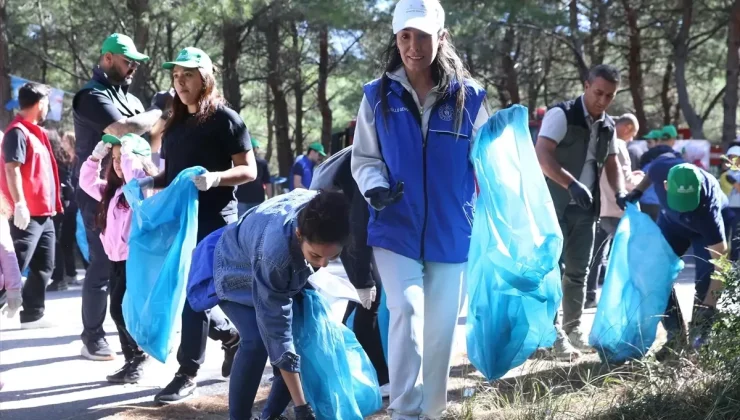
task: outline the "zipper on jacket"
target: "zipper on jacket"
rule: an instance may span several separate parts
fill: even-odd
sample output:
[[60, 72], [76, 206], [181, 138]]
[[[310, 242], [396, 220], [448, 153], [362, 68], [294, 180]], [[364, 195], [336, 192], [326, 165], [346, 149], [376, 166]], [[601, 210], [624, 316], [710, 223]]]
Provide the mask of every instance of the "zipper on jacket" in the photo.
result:
[[[429, 130], [429, 123], [426, 132], [427, 133], [422, 132], [423, 140], [423, 175], [424, 189], [423, 187], [424, 195], [424, 219], [422, 227], [420, 250], [420, 259], [424, 261], [425, 251], [425, 238], [427, 225], [428, 213], [428, 203], [427, 180], [427, 141]], [[423, 120], [423, 106], [421, 112], [422, 122]], [[420, 126], [420, 131], [422, 131], [422, 126]]]

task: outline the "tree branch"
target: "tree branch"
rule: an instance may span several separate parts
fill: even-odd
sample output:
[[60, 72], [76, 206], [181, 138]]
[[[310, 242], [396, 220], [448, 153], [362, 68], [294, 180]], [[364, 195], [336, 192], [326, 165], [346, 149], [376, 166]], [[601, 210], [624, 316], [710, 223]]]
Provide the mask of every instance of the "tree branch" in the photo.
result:
[[701, 117], [702, 121], [706, 121], [713, 110], [719, 101], [720, 99], [724, 94], [727, 88], [726, 84], [714, 97]]
[[17, 48], [21, 49], [25, 51], [44, 62], [48, 65], [53, 67], [75, 78], [83, 81], [87, 81], [87, 77], [82, 77], [51, 61], [47, 59], [38, 53], [26, 47], [12, 41], [9, 43]]

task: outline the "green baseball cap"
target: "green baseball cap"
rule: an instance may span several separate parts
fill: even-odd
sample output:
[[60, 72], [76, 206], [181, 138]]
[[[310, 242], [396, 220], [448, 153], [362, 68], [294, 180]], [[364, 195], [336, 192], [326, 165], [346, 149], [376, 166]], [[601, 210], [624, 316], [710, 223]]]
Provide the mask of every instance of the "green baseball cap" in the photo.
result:
[[673, 125], [665, 125], [661, 131], [661, 138], [664, 139], [677, 139], [678, 135], [676, 127]]
[[666, 190], [667, 202], [669, 208], [678, 212], [687, 212], [695, 210], [699, 205], [700, 201], [701, 187], [701, 175], [698, 168], [692, 164], [684, 163], [671, 168], [668, 175]]
[[194, 47], [187, 47], [180, 51], [174, 61], [164, 63], [162, 67], [165, 69], [171, 69], [177, 66], [188, 68], [201, 68], [209, 72], [213, 72], [213, 65], [209, 56], [203, 51]]
[[660, 134], [658, 130], [650, 130], [644, 137], [644, 139], [648, 140], [652, 140], [660, 137]]
[[132, 152], [138, 156], [151, 157], [151, 147], [147, 141], [138, 135], [132, 133], [128, 133], [119, 138], [110, 134], [104, 134], [102, 138], [103, 142], [113, 145], [121, 145], [123, 140], [130, 143]]
[[124, 55], [126, 57], [132, 60], [140, 62], [144, 62], [149, 61], [150, 57], [141, 53], [139, 53], [132, 39], [125, 35], [117, 33], [113, 33], [104, 40], [101, 50], [101, 54], [105, 54], [107, 53]]
[[259, 143], [256, 139], [252, 138], [251, 140], [251, 144], [253, 149], [258, 148], [260, 148], [260, 144]]
[[322, 144], [318, 142], [313, 142], [315, 143], [311, 143], [308, 147], [309, 150], [313, 150], [319, 153], [320, 156], [326, 157], [325, 149], [324, 148]]

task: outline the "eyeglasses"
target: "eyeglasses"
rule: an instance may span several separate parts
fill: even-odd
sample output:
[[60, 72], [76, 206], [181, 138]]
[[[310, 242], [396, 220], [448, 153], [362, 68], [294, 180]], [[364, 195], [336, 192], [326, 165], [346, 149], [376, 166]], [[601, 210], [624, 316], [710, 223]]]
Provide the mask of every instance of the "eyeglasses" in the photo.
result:
[[121, 56], [122, 60], [127, 64], [128, 68], [136, 68], [141, 65], [140, 64], [140, 63], [136, 61], [126, 59], [125, 57]]

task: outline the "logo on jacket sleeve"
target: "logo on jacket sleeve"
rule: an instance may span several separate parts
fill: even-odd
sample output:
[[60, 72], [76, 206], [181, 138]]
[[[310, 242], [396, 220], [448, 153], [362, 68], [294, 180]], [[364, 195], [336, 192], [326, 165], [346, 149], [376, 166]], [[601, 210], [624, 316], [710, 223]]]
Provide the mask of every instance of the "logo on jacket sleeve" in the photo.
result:
[[454, 110], [452, 106], [448, 104], [444, 104], [439, 108], [438, 113], [439, 118], [444, 121], [452, 121], [454, 117]]

